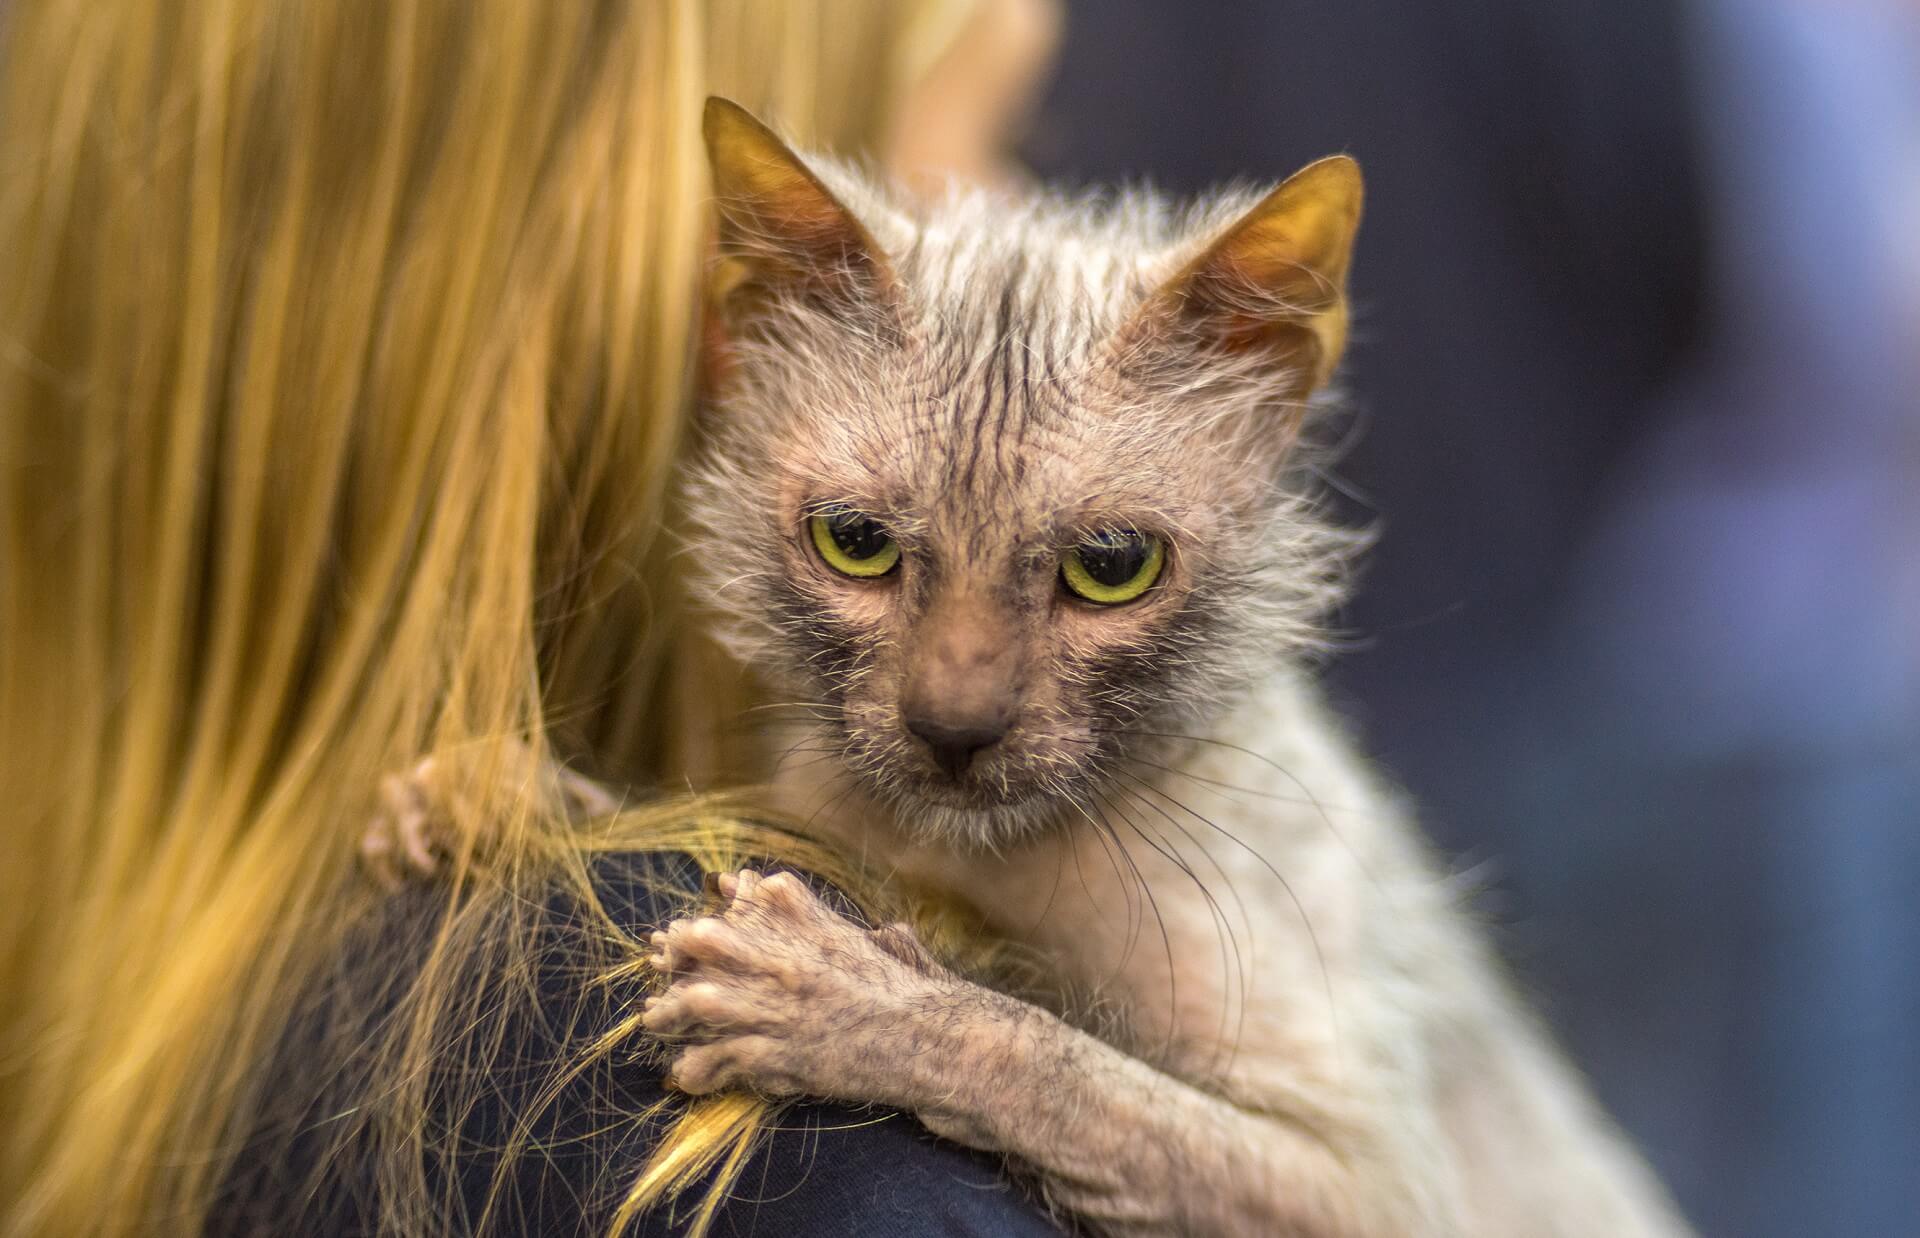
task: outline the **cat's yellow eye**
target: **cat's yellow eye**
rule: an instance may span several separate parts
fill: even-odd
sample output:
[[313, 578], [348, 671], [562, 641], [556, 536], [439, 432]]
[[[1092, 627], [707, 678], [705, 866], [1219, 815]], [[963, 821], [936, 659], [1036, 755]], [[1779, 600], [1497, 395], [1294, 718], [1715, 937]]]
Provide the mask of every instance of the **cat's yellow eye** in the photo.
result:
[[856, 512], [837, 508], [815, 514], [808, 521], [810, 537], [816, 551], [824, 562], [836, 571], [854, 578], [873, 578], [882, 576], [893, 570], [900, 560], [900, 551], [896, 542], [877, 521]]
[[1084, 600], [1104, 605], [1116, 605], [1137, 599], [1156, 583], [1165, 564], [1165, 547], [1161, 539], [1129, 529], [1115, 529], [1088, 535], [1061, 559], [1062, 580], [1069, 591]]

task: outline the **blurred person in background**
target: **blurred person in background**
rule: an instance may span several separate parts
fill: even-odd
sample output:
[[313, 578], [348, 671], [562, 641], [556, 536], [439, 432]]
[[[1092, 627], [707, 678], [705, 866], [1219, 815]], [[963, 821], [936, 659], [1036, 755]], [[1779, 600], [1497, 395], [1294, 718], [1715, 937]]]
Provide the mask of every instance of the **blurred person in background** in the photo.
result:
[[1382, 536], [1346, 620], [1355, 642], [1330, 671], [1384, 761], [1409, 784], [1443, 845], [1484, 867], [1510, 952], [1622, 1124], [1635, 1133], [1705, 1234], [1910, 1233], [1920, 1201], [1920, 1058], [1910, 1044], [1920, 1005], [1920, 296], [1920, 9], [1900, 2], [1645, 0], [1617, 6], [1484, 0], [1461, 4], [1105, 0], [1070, 6], [1065, 56], [1027, 149], [1043, 175], [1099, 182], [1144, 172], [1183, 190], [1344, 148], [1368, 167], [1370, 204], [1353, 285], [1358, 317], [1348, 382], [1361, 424], [1337, 475]]
[[[892, 155], [909, 174], [995, 172], [1000, 133], [1048, 55], [1050, 12], [1015, 0], [312, 4], [248, 0], [17, 0], [0, 8], [0, 608], [0, 1113], [0, 1228], [9, 1234], [686, 1232], [755, 1221], [781, 1233], [1039, 1233], [1050, 1227], [990, 1162], [930, 1139], [908, 1120], [735, 1096], [672, 1102], [635, 1034], [645, 929], [698, 897], [701, 869], [755, 855], [793, 858], [860, 895], [861, 875], [714, 802], [651, 800], [583, 824], [538, 769], [563, 761], [641, 789], [737, 777], [712, 725], [748, 700], [680, 623], [668, 543], [670, 474], [691, 403], [709, 208], [698, 120], [705, 96], [723, 91], [825, 149]], [[455, 771], [445, 880], [389, 897], [355, 863], [380, 780], [427, 752]]]

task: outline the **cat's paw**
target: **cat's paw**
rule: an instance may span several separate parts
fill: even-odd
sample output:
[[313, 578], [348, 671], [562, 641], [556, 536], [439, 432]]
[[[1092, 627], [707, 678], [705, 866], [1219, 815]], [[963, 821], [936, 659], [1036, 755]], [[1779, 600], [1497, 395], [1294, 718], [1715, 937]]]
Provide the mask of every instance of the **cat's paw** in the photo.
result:
[[[483, 773], [478, 752], [465, 757], [443, 754], [426, 757], [405, 771], [382, 778], [377, 804], [362, 833], [358, 846], [362, 865], [382, 885], [395, 890], [411, 880], [431, 879], [445, 867], [457, 842], [455, 821], [473, 819], [472, 797], [475, 779]], [[540, 797], [542, 810], [555, 811], [575, 820], [615, 813], [621, 804], [607, 789], [554, 763], [538, 761], [532, 749], [518, 742], [507, 744], [491, 757], [483, 772], [520, 794]]]
[[438, 819], [445, 796], [443, 767], [435, 757], [427, 757], [405, 772], [386, 775], [381, 781], [377, 805], [360, 838], [359, 851], [362, 867], [386, 888], [397, 889], [411, 879], [428, 879], [437, 872], [446, 853], [445, 822]]
[[654, 967], [673, 978], [668, 988], [647, 1001], [642, 1020], [651, 1032], [685, 1042], [670, 1065], [669, 1082], [683, 1092], [702, 1094], [739, 1087], [774, 1096], [803, 1094], [855, 1101], [905, 1103], [906, 1071], [901, 1069], [934, 992], [951, 980], [903, 924], [870, 930], [835, 912], [793, 874], [741, 871], [718, 878], [725, 906], [718, 914], [684, 918], [652, 936]]

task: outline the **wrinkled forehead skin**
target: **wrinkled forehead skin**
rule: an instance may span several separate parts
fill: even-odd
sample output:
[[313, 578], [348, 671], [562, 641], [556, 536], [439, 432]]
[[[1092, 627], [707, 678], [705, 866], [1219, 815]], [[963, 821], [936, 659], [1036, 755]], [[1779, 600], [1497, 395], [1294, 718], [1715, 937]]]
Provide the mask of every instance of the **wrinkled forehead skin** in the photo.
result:
[[907, 550], [929, 553], [944, 572], [997, 567], [1022, 558], [1049, 559], [1088, 531], [1117, 526], [1144, 527], [1182, 545], [1212, 545], [1224, 510], [1252, 497], [1246, 470], [1210, 418], [1173, 405], [1129, 373], [1115, 336], [1148, 287], [1149, 270], [1082, 247], [1057, 246], [988, 254], [953, 237], [921, 240], [903, 264], [906, 330], [896, 342], [843, 357], [832, 376], [815, 370], [810, 383], [782, 383], [787, 390], [810, 389], [812, 397], [779, 406], [779, 505], [789, 518], [807, 503], [842, 502], [879, 518]]

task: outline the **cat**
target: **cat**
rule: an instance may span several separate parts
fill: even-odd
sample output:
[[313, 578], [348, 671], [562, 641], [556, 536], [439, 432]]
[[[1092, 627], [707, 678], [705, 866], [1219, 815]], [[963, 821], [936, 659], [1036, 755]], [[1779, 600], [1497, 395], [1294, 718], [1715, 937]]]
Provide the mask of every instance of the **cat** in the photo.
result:
[[1358, 165], [1340, 155], [1311, 165], [1268, 192], [1227, 191], [1180, 210], [1147, 191], [1096, 201], [953, 190], [943, 201], [914, 200], [832, 160], [801, 155], [737, 105], [714, 99], [704, 117], [720, 219], [710, 440], [691, 487], [695, 557], [732, 652], [798, 696], [806, 745], [825, 754], [780, 773], [773, 794], [807, 828], [879, 868], [945, 891], [1043, 959], [1063, 992], [1094, 993], [1110, 1018], [1078, 1020], [972, 983], [937, 963], [901, 924], [871, 930], [836, 914], [790, 873], [724, 876], [722, 910], [674, 922], [652, 939], [670, 986], [647, 1002], [646, 1026], [683, 1041], [672, 1079], [693, 1094], [735, 1087], [898, 1106], [943, 1135], [1023, 1161], [1057, 1205], [1103, 1232], [1247, 1235], [1679, 1235], [1687, 1224], [1507, 983], [1458, 883], [1434, 863], [1402, 805], [1317, 698], [1310, 670], [1355, 541], [1324, 517], [1306, 430], [1346, 342], [1346, 278], [1363, 195]]
[[[1323, 515], [1310, 427], [1346, 341], [1346, 278], [1363, 192], [1352, 159], [1322, 159], [1267, 192], [1228, 190], [1179, 211], [1147, 191], [1097, 201], [955, 190], [939, 202], [911, 198], [832, 160], [798, 154], [740, 107], [715, 98], [704, 115], [720, 222], [708, 343], [710, 438], [688, 491], [705, 597], [735, 655], [796, 695], [806, 761], [781, 761], [770, 793], [789, 818], [879, 872], [946, 894], [1042, 962], [1053, 998], [1044, 1006], [978, 985], [938, 962], [901, 923], [871, 929], [841, 916], [790, 873], [720, 875], [720, 910], [675, 921], [651, 938], [664, 986], [641, 1017], [675, 1045], [671, 1081], [690, 1094], [736, 1088], [897, 1106], [945, 1137], [1008, 1155], [1036, 1172], [1052, 1204], [1103, 1233], [1337, 1237], [1685, 1235], [1687, 1224], [1507, 982], [1458, 882], [1429, 856], [1406, 809], [1319, 700], [1310, 672], [1358, 540]], [[388, 783], [364, 844], [375, 871], [433, 869], [431, 761]], [[587, 814], [615, 800], [571, 775], [553, 785]]]

